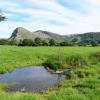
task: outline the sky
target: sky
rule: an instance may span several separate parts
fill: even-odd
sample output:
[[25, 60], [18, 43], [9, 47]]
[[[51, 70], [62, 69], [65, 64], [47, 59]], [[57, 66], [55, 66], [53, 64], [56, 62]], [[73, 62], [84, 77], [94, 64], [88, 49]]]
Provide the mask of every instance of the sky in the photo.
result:
[[64, 35], [75, 34], [87, 32], [95, 32], [100, 31], [100, 0], [0, 0], [0, 9], [6, 17], [7, 18], [6, 21], [0, 22], [0, 38], [6, 38], [10, 37], [14, 29], [18, 27], [23, 27], [31, 31], [43, 30], [53, 32]]

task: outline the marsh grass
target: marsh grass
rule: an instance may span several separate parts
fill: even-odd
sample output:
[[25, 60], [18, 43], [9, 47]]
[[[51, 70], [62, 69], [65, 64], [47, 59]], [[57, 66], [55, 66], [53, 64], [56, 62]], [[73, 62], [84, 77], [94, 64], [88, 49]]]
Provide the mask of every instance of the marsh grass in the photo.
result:
[[95, 52], [91, 53], [90, 57], [92, 65], [93, 64], [95, 64], [100, 63], [100, 50], [99, 52]]
[[0, 84], [0, 90], [7, 90], [9, 87], [7, 84], [1, 83]]
[[81, 65], [81, 67], [87, 65], [88, 62], [87, 62], [85, 58], [80, 55], [76, 55], [66, 56], [66, 55], [62, 53], [60, 54], [58, 53], [48, 58], [43, 64], [45, 66], [55, 70], [59, 69], [72, 68], [80, 67]]

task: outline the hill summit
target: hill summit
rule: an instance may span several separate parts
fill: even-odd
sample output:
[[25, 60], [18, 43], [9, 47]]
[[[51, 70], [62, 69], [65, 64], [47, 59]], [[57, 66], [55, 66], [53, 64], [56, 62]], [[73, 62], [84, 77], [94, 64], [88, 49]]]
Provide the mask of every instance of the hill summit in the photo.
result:
[[19, 27], [15, 29], [12, 34], [10, 38], [11, 39], [18, 40], [29, 39], [33, 40], [38, 37], [38, 38], [45, 39], [49, 39], [62, 40], [64, 39], [64, 36], [56, 34], [57, 33], [54, 33], [46, 31], [39, 30], [34, 32], [31, 32], [24, 28], [20, 27]]
[[76, 43], [84, 43], [97, 42], [95, 43], [100, 44], [100, 32], [90, 32], [81, 34], [77, 34], [69, 35], [70, 36], [66, 35], [61, 35], [51, 32], [39, 30], [34, 32], [30, 32], [30, 31], [24, 28], [20, 27], [19, 27], [15, 29], [12, 34], [10, 38], [11, 39], [19, 41], [20, 40], [29, 39], [33, 40], [38, 37], [39, 38], [43, 39], [44, 40], [53, 39], [57, 41], [64, 41]]

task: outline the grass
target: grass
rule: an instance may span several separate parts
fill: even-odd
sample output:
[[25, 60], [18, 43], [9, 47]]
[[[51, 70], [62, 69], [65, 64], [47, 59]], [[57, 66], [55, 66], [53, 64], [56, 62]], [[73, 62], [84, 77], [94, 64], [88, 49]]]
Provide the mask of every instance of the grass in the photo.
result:
[[80, 55], [85, 58], [86, 57], [92, 53], [93, 52], [95, 52], [100, 51], [100, 47], [25, 47], [9, 46], [0, 46], [0, 73], [5, 73], [5, 72], [14, 70], [15, 68], [28, 66], [37, 65], [42, 65], [48, 57], [54, 55], [56, 53], [61, 54], [63, 53], [68, 56], [73, 56], [75, 57], [76, 55]]
[[20, 92], [14, 93], [9, 93], [1, 91], [0, 92], [0, 100], [45, 100], [44, 97], [39, 95], [39, 94], [25, 93], [18, 93]]
[[[64, 81], [58, 84], [55, 88], [49, 89], [40, 94], [38, 93], [24, 93], [20, 92], [12, 93], [8, 93], [4, 91], [7, 87], [8, 89], [7, 85], [0, 84], [0, 100], [100, 100], [100, 58], [99, 56], [100, 52], [100, 47], [25, 47], [7, 46], [0, 46], [0, 73], [4, 73], [5, 72], [14, 70], [16, 68], [25, 66], [36, 65], [41, 65], [55, 54], [55, 52], [59, 54], [60, 54], [60, 58], [62, 56], [64, 61], [66, 58], [67, 60], [65, 62], [66, 64], [71, 65], [76, 65], [76, 67], [74, 69], [72, 66], [72, 70], [68, 73], [66, 73], [67, 80]], [[81, 64], [84, 66], [79, 66], [78, 68], [76, 62], [79, 61], [78, 58], [82, 59], [82, 63], [85, 59], [87, 63], [85, 64]], [[59, 63], [63, 64], [63, 61], [62, 61]], [[62, 54], [64, 54], [64, 57], [63, 56]], [[65, 58], [65, 55], [67, 57]]]

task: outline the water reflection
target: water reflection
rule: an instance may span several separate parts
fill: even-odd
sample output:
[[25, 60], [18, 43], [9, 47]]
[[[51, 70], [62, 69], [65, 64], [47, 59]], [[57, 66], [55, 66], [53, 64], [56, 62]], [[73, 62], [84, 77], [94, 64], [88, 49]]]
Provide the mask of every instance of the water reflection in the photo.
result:
[[65, 79], [65, 76], [64, 75], [60, 75], [60, 76], [56, 74], [52, 74], [48, 72], [45, 68], [41, 66], [39, 67], [35, 66], [37, 67], [33, 66], [35, 67], [31, 67], [25, 68], [17, 69], [14, 71], [10, 73], [6, 73], [2, 75], [0, 75], [0, 82], [2, 83], [6, 83], [11, 87], [7, 90], [10, 91], [23, 91], [36, 92], [40, 92], [42, 90], [52, 87], [56, 85], [61, 81]]

